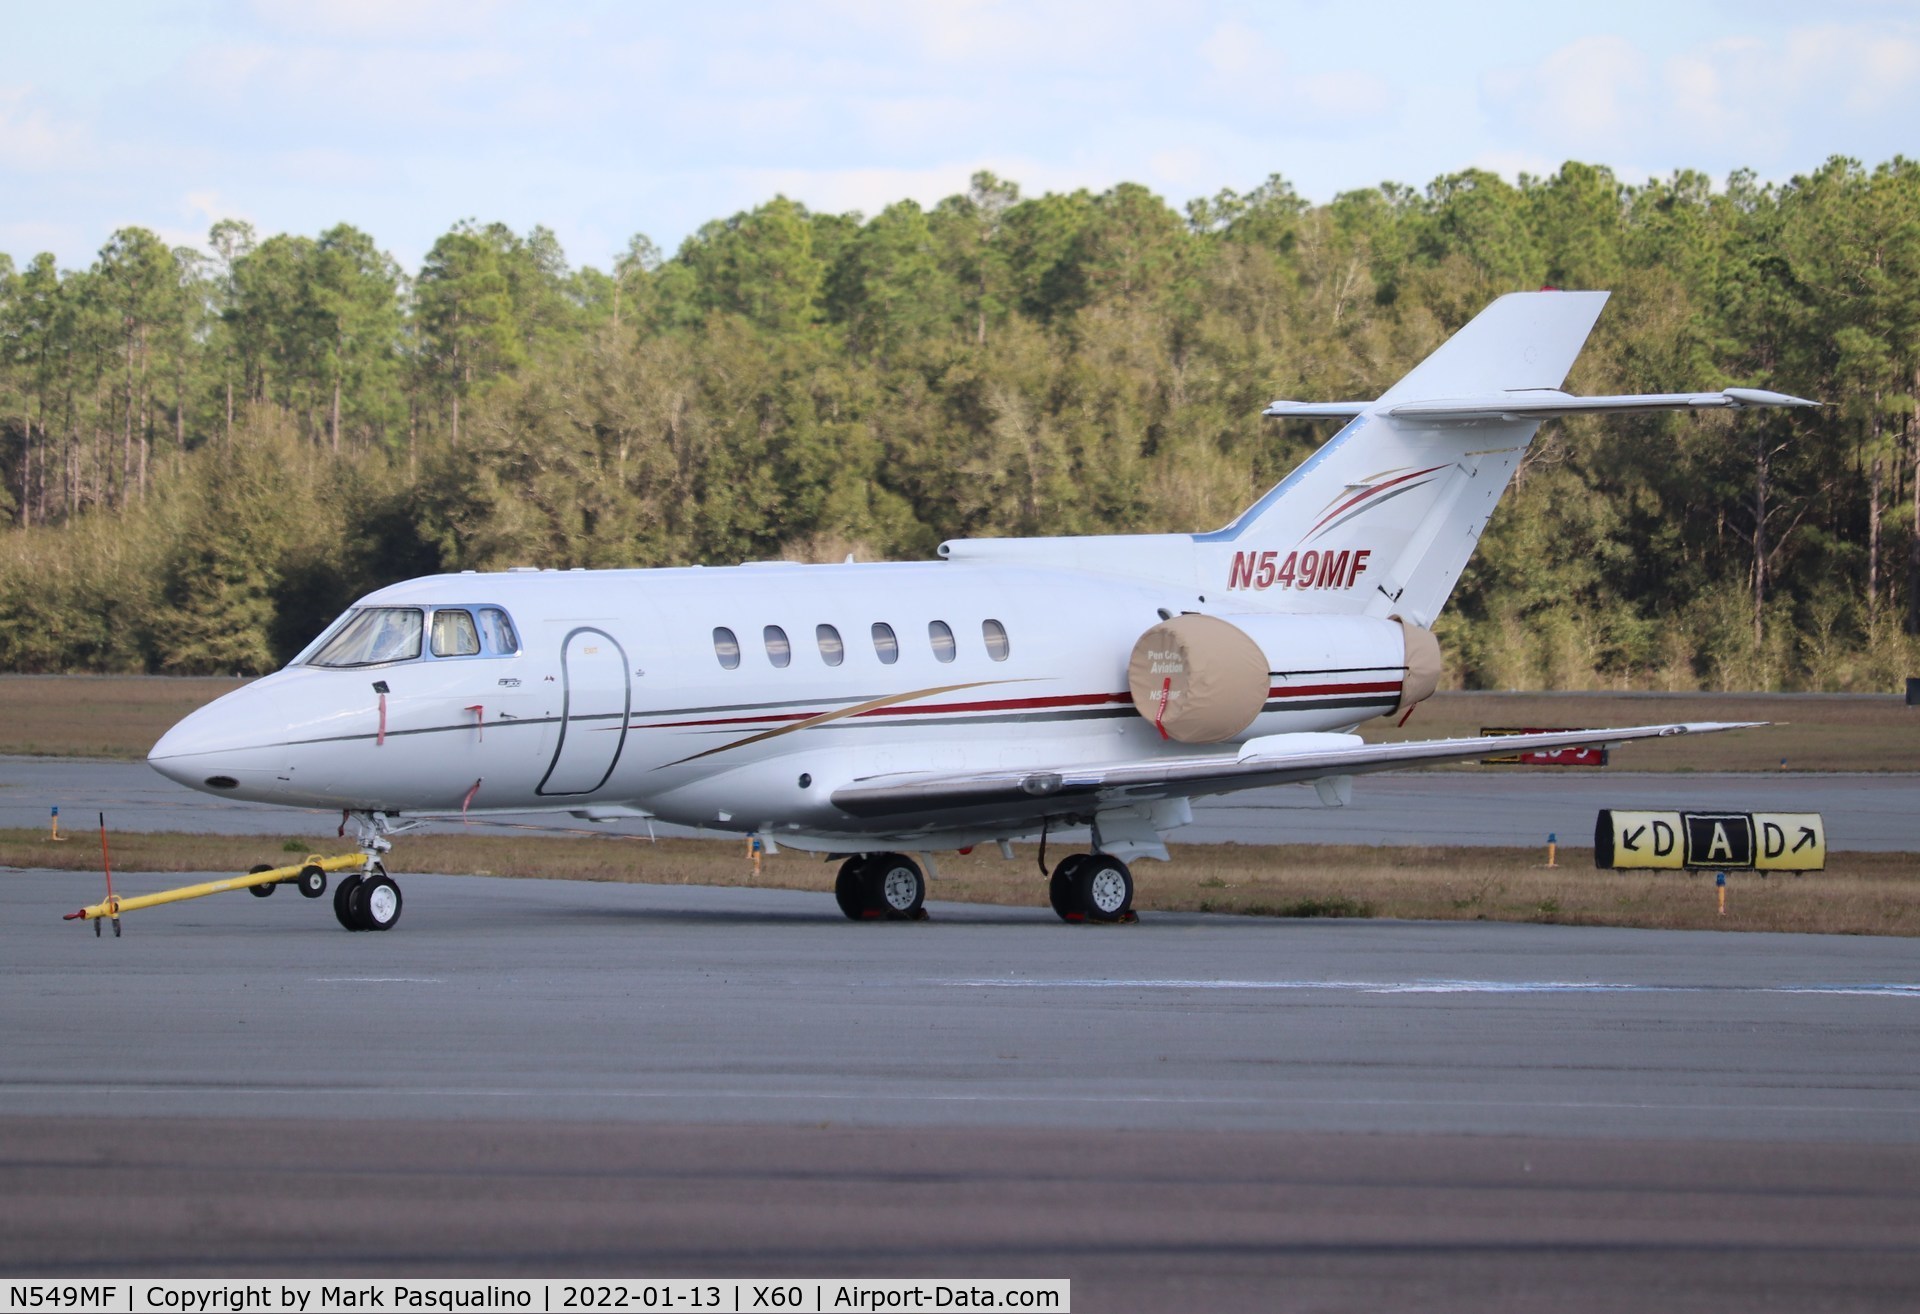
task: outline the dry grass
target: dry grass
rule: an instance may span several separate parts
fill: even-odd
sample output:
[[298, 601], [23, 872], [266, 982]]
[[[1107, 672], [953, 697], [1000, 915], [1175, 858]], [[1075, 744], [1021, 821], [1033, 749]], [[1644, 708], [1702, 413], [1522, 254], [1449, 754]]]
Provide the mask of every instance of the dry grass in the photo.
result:
[[[1361, 729], [1373, 741], [1474, 735], [1487, 726], [1584, 727], [1692, 720], [1763, 720], [1777, 723], [1764, 730], [1627, 746], [1614, 759], [1619, 768], [1649, 771], [1776, 771], [1784, 757], [1790, 769], [1814, 771], [1920, 771], [1920, 709], [1908, 710], [1897, 696], [1807, 695], [1489, 694], [1441, 693], [1419, 707], [1405, 728], [1377, 719]], [[139, 759], [178, 718], [245, 682], [229, 678], [85, 676], [0, 676], [0, 753]], [[1495, 767], [1494, 771], [1535, 769]]]
[[[1660, 928], [1920, 935], [1920, 858], [1898, 854], [1834, 854], [1829, 872], [1801, 876], [1736, 873], [1729, 878], [1728, 915], [1720, 917], [1711, 875], [1595, 872], [1588, 850], [1563, 850], [1561, 867], [1546, 870], [1538, 850], [1375, 848], [1356, 846], [1193, 846], [1177, 848], [1173, 864], [1137, 864], [1137, 908], [1275, 916], [1348, 916], [1448, 920], [1486, 920]], [[714, 842], [421, 835], [400, 842], [392, 865], [398, 871], [830, 891], [835, 867], [814, 857], [790, 852], [768, 857], [757, 880], [741, 846]], [[112, 835], [116, 870], [159, 872], [243, 871], [259, 861], [291, 862], [308, 851], [349, 852], [346, 843], [169, 834]], [[1029, 845], [1009, 864], [991, 850], [940, 855], [932, 894], [939, 899], [1014, 906], [1045, 906], [1045, 890]], [[0, 831], [0, 866], [98, 870], [98, 849], [90, 836], [55, 845], [40, 832]]]
[[[1920, 771], [1920, 708], [1910, 709], [1896, 695], [1648, 694], [1620, 693], [1564, 694], [1442, 692], [1417, 708], [1405, 727], [1395, 728], [1383, 719], [1361, 729], [1368, 739], [1377, 742], [1473, 735], [1492, 727], [1580, 728], [1688, 721], [1772, 721], [1765, 729], [1624, 745], [1613, 755], [1612, 766], [1632, 771], [1778, 771], [1783, 760], [1791, 771]], [[1490, 771], [1531, 770], [1527, 768], [1490, 767]]]
[[214, 699], [248, 682], [238, 678], [187, 678], [127, 676], [0, 676], [0, 753], [15, 754], [140, 759], [175, 722]]

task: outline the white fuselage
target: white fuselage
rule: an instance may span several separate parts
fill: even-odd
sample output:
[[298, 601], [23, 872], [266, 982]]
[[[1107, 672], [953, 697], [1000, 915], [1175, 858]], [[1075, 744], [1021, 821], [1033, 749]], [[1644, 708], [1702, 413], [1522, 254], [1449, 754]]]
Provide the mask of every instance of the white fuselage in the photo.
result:
[[[1133, 707], [1125, 667], [1136, 638], [1165, 614], [1206, 606], [1190, 588], [1014, 564], [935, 563], [442, 574], [369, 594], [358, 607], [504, 609], [519, 632], [517, 653], [409, 659], [342, 668], [297, 661], [191, 715], [156, 745], [149, 760], [171, 778], [213, 794], [264, 802], [394, 813], [634, 810], [683, 825], [768, 836], [801, 847], [870, 847], [873, 840], [968, 843], [1006, 836], [931, 815], [865, 823], [830, 804], [835, 787], [892, 773], [1052, 767], [1174, 756], [1192, 749], [1166, 740]], [[1244, 737], [1345, 728], [1392, 708], [1400, 695], [1399, 672], [1314, 671], [1310, 660], [1298, 671], [1276, 667], [1272, 696]], [[717, 629], [735, 636], [739, 662], [728, 670], [715, 646]], [[874, 626], [890, 626], [898, 656], [884, 661]]]

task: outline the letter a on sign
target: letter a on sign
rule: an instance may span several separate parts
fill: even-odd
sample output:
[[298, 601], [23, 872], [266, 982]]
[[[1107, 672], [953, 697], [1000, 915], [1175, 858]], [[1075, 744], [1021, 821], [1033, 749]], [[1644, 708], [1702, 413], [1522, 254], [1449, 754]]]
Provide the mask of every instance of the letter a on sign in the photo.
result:
[[1685, 837], [1685, 865], [1691, 867], [1748, 869], [1753, 866], [1755, 847], [1755, 828], [1751, 815], [1742, 813], [1682, 813], [1683, 830]]

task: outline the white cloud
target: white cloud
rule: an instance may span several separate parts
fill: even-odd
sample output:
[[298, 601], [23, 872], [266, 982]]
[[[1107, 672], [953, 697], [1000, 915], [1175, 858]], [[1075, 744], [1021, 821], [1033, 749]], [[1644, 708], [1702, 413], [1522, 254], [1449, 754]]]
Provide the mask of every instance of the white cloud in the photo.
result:
[[1562, 153], [1586, 157], [1602, 157], [1620, 149], [1644, 130], [1648, 117], [1650, 60], [1625, 39], [1609, 36], [1584, 37], [1553, 51], [1533, 66], [1489, 73], [1483, 81], [1483, 92], [1491, 103], [1526, 125], [1529, 136], [1556, 143]]
[[342, 116], [357, 120], [380, 118], [390, 130], [393, 114], [430, 122], [493, 109], [496, 89], [509, 84], [520, 71], [517, 56], [505, 49], [407, 50], [380, 47], [353, 49], [260, 42], [225, 42], [201, 47], [189, 57], [182, 72], [190, 99], [242, 110], [252, 121], [270, 115], [337, 124]]
[[1204, 69], [1199, 73], [1204, 96], [1218, 106], [1259, 110], [1275, 123], [1296, 129], [1354, 129], [1381, 123], [1396, 109], [1400, 98], [1385, 78], [1359, 68], [1296, 71], [1286, 51], [1271, 41], [1265, 33], [1235, 19], [1217, 25], [1196, 48]]
[[0, 223], [0, 250], [13, 254], [17, 266], [24, 266], [34, 253], [51, 250], [58, 255], [62, 266], [70, 265], [73, 259], [66, 253], [85, 249], [91, 229], [81, 225], [35, 220], [24, 220], [16, 222]]
[[62, 120], [43, 104], [37, 103], [31, 87], [0, 87], [0, 166], [30, 173], [83, 170], [97, 163], [98, 154], [92, 135], [83, 124]]
[[421, 37], [438, 38], [472, 31], [502, 9], [501, 0], [321, 0], [249, 0], [247, 7], [264, 26], [293, 36], [343, 40], [390, 40]]
[[[1502, 68], [1482, 76], [1482, 103], [1501, 133], [1523, 151], [1617, 163], [1626, 158], [1661, 159], [1678, 168], [1687, 154], [1715, 156], [1722, 164], [1787, 162], [1809, 168], [1834, 151], [1873, 155], [1856, 144], [1861, 134], [1837, 131], [1849, 120], [1870, 129], [1906, 124], [1920, 107], [1920, 42], [1911, 23], [1882, 21], [1789, 28], [1765, 38], [1737, 33], [1659, 56], [1621, 37], [1586, 36], [1554, 50], [1530, 66]], [[1904, 132], [1883, 134], [1891, 145]]]
[[941, 64], [987, 66], [1038, 62], [1056, 67], [1081, 65], [1100, 60], [1138, 35], [1160, 12], [1146, 0], [955, 0], [903, 4], [896, 0], [839, 0], [825, 9], [839, 14], [870, 36], [892, 37], [915, 53]]

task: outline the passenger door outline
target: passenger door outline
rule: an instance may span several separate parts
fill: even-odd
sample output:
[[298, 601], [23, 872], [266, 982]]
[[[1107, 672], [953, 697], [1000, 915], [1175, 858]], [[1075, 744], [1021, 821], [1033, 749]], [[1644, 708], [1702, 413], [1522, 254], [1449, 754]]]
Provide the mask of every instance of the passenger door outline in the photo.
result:
[[[534, 792], [542, 796], [580, 796], [598, 792], [612, 775], [623, 751], [631, 717], [632, 685], [625, 649], [612, 635], [596, 627], [582, 626], [568, 632], [562, 643], [563, 708], [553, 758]], [[605, 767], [593, 784], [585, 788], [548, 788], [557, 772], [583, 767], [591, 775], [598, 746], [587, 733], [584, 721], [602, 719], [607, 713], [596, 710], [576, 716], [575, 703], [586, 704], [589, 689], [577, 687], [576, 663], [588, 656], [584, 644], [576, 655], [576, 642], [587, 636], [598, 638], [611, 647], [620, 672], [619, 731]], [[570, 743], [573, 747], [573, 761], [566, 762]]]

